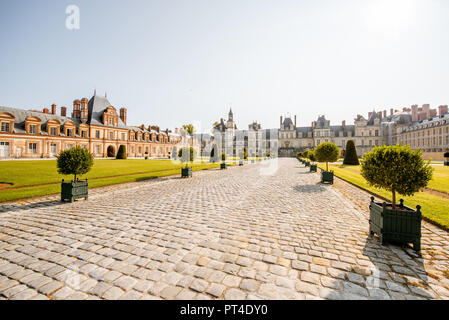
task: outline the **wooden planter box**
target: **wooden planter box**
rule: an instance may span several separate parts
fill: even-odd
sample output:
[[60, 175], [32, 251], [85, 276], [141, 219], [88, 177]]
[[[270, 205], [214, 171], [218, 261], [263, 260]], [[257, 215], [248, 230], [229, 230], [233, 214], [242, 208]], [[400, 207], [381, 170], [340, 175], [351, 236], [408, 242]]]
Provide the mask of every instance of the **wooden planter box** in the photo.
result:
[[404, 206], [403, 199], [401, 199], [397, 209], [393, 211], [392, 207], [385, 202], [381, 203], [374, 203], [374, 197], [371, 197], [370, 210], [370, 218], [369, 222], [370, 226], [370, 233], [379, 235], [381, 245], [390, 242], [403, 244], [412, 243], [415, 251], [420, 251], [421, 227], [422, 216], [419, 205], [417, 206], [417, 210]]
[[317, 172], [317, 165], [315, 164], [310, 164], [310, 172]]
[[227, 164], [225, 163], [221, 163], [220, 165], [220, 169], [223, 170], [223, 169], [227, 169]]
[[62, 202], [66, 201], [75, 202], [73, 201], [77, 199], [84, 198], [86, 201], [88, 198], [88, 181], [87, 179], [84, 181], [79, 181], [81, 180], [66, 182], [62, 179], [61, 186], [61, 200]]
[[192, 168], [190, 167], [186, 168], [181, 168], [181, 178], [190, 177], [192, 177]]
[[326, 183], [333, 184], [334, 178], [334, 173], [331, 169], [331, 171], [326, 171], [322, 170], [321, 173], [321, 183]]
[[239, 166], [243, 166], [244, 164], [244, 162], [243, 161], [239, 161]]

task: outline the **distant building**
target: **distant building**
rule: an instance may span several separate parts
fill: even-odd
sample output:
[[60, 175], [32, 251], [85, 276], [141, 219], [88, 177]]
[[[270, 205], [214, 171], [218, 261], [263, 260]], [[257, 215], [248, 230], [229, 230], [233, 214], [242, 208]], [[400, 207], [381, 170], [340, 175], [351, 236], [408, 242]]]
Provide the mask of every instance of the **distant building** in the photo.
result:
[[346, 120], [340, 125], [334, 126], [323, 116], [319, 116], [317, 120], [312, 122], [311, 127], [296, 127], [296, 115], [292, 121], [291, 117], [280, 118], [279, 141], [279, 156], [290, 157], [301, 151], [313, 149], [323, 142], [333, 142], [344, 152], [347, 140], [354, 140], [359, 157], [369, 151], [375, 146], [383, 145], [408, 144], [411, 148], [422, 150], [425, 158], [443, 160], [443, 152], [449, 150], [449, 120], [448, 105], [439, 106], [438, 111], [426, 104], [421, 107], [414, 105], [410, 108], [403, 108], [402, 111], [390, 109], [389, 116], [386, 110], [379, 112], [373, 111], [368, 113], [367, 119], [358, 114], [354, 121], [354, 125], [346, 125]]

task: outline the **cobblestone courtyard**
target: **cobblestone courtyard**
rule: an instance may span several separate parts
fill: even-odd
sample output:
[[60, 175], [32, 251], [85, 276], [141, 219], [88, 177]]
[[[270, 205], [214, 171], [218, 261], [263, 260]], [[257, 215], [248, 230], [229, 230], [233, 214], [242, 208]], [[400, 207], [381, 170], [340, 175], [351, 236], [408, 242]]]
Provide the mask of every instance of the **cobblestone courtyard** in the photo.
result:
[[169, 178], [91, 190], [89, 200], [63, 204], [59, 203], [56, 196], [0, 206], [0, 299], [271, 299], [449, 299], [449, 233], [423, 222], [422, 257], [412, 250], [393, 246], [381, 246], [377, 239], [368, 235], [368, 213], [369, 195], [339, 180], [332, 186], [319, 185], [319, 174], [310, 173], [294, 159], [279, 159], [277, 171], [272, 175], [264, 175], [270, 162], [195, 173], [192, 179]]

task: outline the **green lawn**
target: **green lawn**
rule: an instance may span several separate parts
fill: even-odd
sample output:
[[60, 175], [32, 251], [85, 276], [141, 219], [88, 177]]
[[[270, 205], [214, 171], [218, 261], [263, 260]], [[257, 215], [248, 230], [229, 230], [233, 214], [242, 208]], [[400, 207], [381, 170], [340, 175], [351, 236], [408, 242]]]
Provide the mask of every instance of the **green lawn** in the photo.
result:
[[[4, 189], [0, 189], [0, 202], [45, 195], [59, 193], [61, 179], [71, 180], [74, 176], [65, 176], [57, 174], [56, 164], [56, 160], [45, 160], [41, 161], [0, 161], [0, 184], [9, 183], [11, 187]], [[178, 161], [174, 162], [167, 160], [136, 160], [132, 159], [124, 160], [116, 160], [96, 159], [91, 171], [87, 174], [81, 177], [82, 179], [89, 178], [89, 187], [96, 187], [120, 183], [139, 181], [164, 176], [180, 174], [180, 169], [183, 165]], [[216, 168], [220, 165], [206, 162], [193, 163], [193, 171]]]
[[[410, 197], [398, 195], [398, 199], [403, 198], [407, 206], [414, 208], [419, 204], [422, 208], [423, 216], [449, 229], [449, 199], [434, 195], [422, 192], [418, 192], [414, 196]], [[380, 190], [369, 186], [365, 179], [360, 174], [360, 167], [336, 164], [331, 164], [329, 169], [334, 170], [335, 175], [373, 193], [390, 200], [391, 202], [391, 193], [384, 190]], [[439, 167], [435, 166], [434, 177], [428, 187], [432, 189], [447, 193], [449, 193], [449, 183], [448, 179], [449, 175], [449, 167]], [[319, 168], [325, 169], [325, 164], [319, 164]]]

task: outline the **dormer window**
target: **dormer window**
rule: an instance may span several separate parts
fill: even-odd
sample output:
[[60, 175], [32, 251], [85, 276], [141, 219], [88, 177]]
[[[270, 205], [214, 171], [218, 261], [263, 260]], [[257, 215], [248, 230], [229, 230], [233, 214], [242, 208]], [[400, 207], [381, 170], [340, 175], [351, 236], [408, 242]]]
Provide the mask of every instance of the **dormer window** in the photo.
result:
[[29, 133], [32, 134], [36, 134], [37, 132], [37, 125], [30, 125], [29, 128]]
[[67, 129], [66, 131], [66, 135], [69, 137], [73, 137], [73, 130], [71, 129]]
[[1, 122], [1, 132], [8, 132], [9, 134], [10, 130], [10, 123], [8, 122]]

